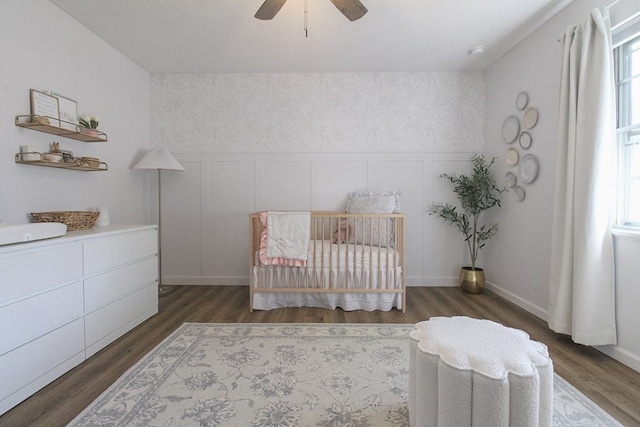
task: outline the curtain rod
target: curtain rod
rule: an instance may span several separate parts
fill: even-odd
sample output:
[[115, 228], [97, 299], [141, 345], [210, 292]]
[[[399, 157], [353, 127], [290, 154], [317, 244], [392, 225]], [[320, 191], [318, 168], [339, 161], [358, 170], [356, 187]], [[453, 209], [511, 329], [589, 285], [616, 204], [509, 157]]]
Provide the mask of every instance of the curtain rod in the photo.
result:
[[604, 7], [607, 9], [607, 10], [614, 6], [614, 5], [620, 1], [621, 0], [615, 0], [615, 1], [607, 6]]
[[[603, 17], [604, 20], [610, 20], [609, 8], [614, 6], [614, 5], [620, 1], [621, 0], [616, 0], [608, 6], [604, 6], [604, 8], [606, 12]], [[562, 42], [564, 35], [565, 37], [566, 31], [559, 35], [559, 37], [558, 36], [557, 42]], [[574, 28], [574, 32], [575, 34], [575, 30]]]

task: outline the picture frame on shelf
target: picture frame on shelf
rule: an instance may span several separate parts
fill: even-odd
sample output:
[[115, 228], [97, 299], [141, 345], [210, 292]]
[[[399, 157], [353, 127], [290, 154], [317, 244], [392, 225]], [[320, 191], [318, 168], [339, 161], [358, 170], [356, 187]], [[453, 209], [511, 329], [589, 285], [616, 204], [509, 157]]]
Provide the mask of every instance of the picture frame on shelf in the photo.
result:
[[33, 89], [30, 89], [31, 116], [39, 116], [41, 119], [46, 118], [48, 122], [42, 123], [58, 127], [60, 126], [59, 115], [59, 99], [46, 92]]
[[58, 107], [60, 123], [59, 127], [74, 131], [75, 131], [78, 125], [77, 106], [77, 102], [63, 95], [53, 92], [52, 91], [52, 96], [58, 99]]

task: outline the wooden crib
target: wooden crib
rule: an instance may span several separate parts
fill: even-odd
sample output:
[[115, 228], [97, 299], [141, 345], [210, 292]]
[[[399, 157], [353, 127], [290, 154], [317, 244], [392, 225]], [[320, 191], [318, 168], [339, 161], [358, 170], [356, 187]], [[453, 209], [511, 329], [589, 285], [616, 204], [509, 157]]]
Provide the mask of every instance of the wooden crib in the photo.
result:
[[259, 213], [250, 214], [250, 309], [267, 310], [284, 307], [314, 307], [333, 308], [340, 307], [346, 310], [379, 310], [388, 311], [395, 307], [406, 312], [405, 260], [404, 247], [405, 231], [403, 214], [348, 214], [341, 212], [327, 212], [315, 211], [310, 213], [310, 239], [308, 247], [306, 265], [301, 267], [294, 267], [279, 265], [265, 265], [260, 260], [259, 253], [264, 224]]

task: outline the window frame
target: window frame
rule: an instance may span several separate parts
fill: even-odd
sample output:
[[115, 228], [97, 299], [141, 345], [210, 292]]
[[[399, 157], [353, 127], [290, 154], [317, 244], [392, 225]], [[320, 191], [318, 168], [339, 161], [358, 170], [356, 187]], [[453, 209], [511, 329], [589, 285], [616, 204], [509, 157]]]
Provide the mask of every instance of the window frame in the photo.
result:
[[[635, 75], [631, 75], [631, 59], [634, 52], [640, 51], [640, 17], [637, 17], [612, 33], [616, 89], [616, 105], [617, 121], [616, 130], [618, 149], [618, 199], [616, 227], [636, 230], [640, 230], [640, 215], [630, 219], [630, 205], [629, 201], [632, 184], [640, 185], [640, 170], [636, 170], [636, 176], [632, 175], [631, 159], [632, 155], [631, 150], [635, 149], [637, 156], [640, 149], [640, 120], [633, 124], [632, 119], [633, 111], [631, 107], [633, 82], [640, 86], [640, 72]], [[636, 108], [640, 109], [640, 101], [637, 101]]]

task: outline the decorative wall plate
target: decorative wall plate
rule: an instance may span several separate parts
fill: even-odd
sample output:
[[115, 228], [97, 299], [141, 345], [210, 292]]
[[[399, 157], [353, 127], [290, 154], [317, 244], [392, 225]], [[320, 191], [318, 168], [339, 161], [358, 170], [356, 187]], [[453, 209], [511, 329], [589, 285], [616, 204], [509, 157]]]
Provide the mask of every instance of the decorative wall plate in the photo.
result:
[[532, 141], [531, 133], [525, 131], [520, 134], [519, 138], [519, 142], [520, 146], [524, 149], [528, 149], [531, 145]]
[[517, 180], [516, 175], [511, 172], [506, 172], [505, 177], [505, 185], [507, 188], [511, 188], [515, 187]]
[[520, 111], [524, 110], [526, 107], [528, 103], [528, 93], [524, 91], [521, 91], [518, 95], [516, 99], [516, 108]]
[[525, 199], [525, 193], [524, 189], [520, 186], [516, 186], [514, 189], [514, 199], [515, 197], [516, 201], [521, 202]]
[[502, 130], [502, 135], [504, 142], [509, 144], [514, 142], [518, 136], [520, 129], [520, 124], [518, 118], [512, 115], [507, 117], [503, 123]]
[[506, 161], [507, 165], [512, 167], [517, 165], [519, 160], [519, 155], [518, 151], [514, 148], [510, 148], [507, 150], [506, 157]]
[[532, 182], [536, 179], [538, 173], [539, 167], [539, 163], [536, 157], [531, 154], [527, 154], [522, 157], [520, 163], [519, 172], [522, 183], [528, 184]]
[[533, 107], [528, 107], [525, 111], [523, 115], [523, 124], [525, 128], [529, 129], [533, 128], [536, 124], [538, 120], [538, 112], [537, 108]]

